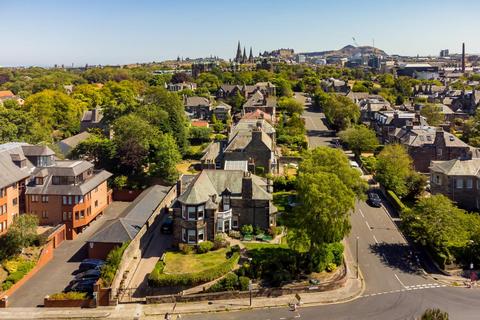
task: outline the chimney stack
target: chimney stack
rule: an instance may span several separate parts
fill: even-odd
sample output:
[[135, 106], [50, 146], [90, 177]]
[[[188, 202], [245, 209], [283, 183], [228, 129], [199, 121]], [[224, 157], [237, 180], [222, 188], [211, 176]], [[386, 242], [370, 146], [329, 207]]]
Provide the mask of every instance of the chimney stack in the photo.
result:
[[465, 73], [465, 43], [462, 43], [462, 73]]
[[241, 190], [242, 198], [245, 199], [252, 199], [253, 195], [253, 184], [251, 174], [250, 172], [245, 172], [242, 179], [242, 192]]

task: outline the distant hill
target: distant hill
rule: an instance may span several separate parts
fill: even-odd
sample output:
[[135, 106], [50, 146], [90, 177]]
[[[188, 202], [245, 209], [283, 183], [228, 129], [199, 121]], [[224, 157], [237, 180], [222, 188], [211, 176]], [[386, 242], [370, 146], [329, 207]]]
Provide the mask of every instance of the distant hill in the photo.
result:
[[382, 50], [377, 48], [373, 48], [372, 46], [361, 46], [357, 47], [352, 45], [348, 45], [338, 50], [334, 50], [315, 52], [306, 52], [301, 54], [308, 56], [339, 56], [348, 57], [360, 53], [364, 55], [373, 54], [374, 52], [381, 55], [388, 56], [388, 54]]

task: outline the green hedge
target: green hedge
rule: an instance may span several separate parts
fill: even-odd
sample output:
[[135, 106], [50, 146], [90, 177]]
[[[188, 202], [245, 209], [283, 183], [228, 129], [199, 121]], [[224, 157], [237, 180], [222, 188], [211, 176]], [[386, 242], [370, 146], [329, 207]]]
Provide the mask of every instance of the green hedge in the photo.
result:
[[122, 258], [123, 254], [125, 250], [128, 246], [130, 242], [129, 241], [122, 244], [122, 246], [116, 248], [109, 252], [107, 256], [106, 263], [102, 266], [100, 279], [101, 278], [104, 286], [110, 286], [111, 282], [112, 282]]
[[52, 300], [83, 300], [87, 299], [87, 293], [85, 292], [63, 292], [61, 293], [56, 293], [49, 296], [49, 299]]
[[200, 272], [177, 274], [165, 274], [160, 271], [161, 268], [155, 268], [150, 274], [148, 280], [149, 285], [153, 287], [174, 286], [188, 286], [195, 285], [212, 281], [222, 276], [233, 269], [238, 262], [240, 256], [239, 252], [234, 252], [230, 258], [225, 262], [205, 271]]
[[395, 208], [400, 211], [403, 211], [406, 207], [400, 199], [393, 191], [389, 190], [387, 190], [387, 195], [389, 199], [392, 203]]

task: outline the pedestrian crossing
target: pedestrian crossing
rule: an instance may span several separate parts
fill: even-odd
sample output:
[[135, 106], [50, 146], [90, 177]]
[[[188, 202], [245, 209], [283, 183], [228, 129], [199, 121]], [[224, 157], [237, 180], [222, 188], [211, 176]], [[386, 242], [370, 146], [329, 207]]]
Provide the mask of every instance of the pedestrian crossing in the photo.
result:
[[420, 284], [408, 286], [404, 286], [404, 288], [395, 290], [388, 291], [376, 293], [368, 294], [361, 296], [361, 298], [376, 296], [381, 295], [397, 293], [411, 291], [426, 289], [430, 289], [437, 288], [445, 287], [448, 285], [436, 283], [428, 283], [426, 284]]

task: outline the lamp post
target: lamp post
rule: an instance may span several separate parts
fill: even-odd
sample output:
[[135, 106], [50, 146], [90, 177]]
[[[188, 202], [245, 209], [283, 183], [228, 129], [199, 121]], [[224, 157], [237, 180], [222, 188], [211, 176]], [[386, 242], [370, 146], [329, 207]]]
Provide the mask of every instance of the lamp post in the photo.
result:
[[253, 290], [252, 280], [249, 280], [249, 296], [250, 300], [249, 305], [252, 306], [252, 288]]
[[358, 250], [359, 236], [357, 236], [356, 239], [356, 276], [358, 280], [359, 277], [359, 254]]

